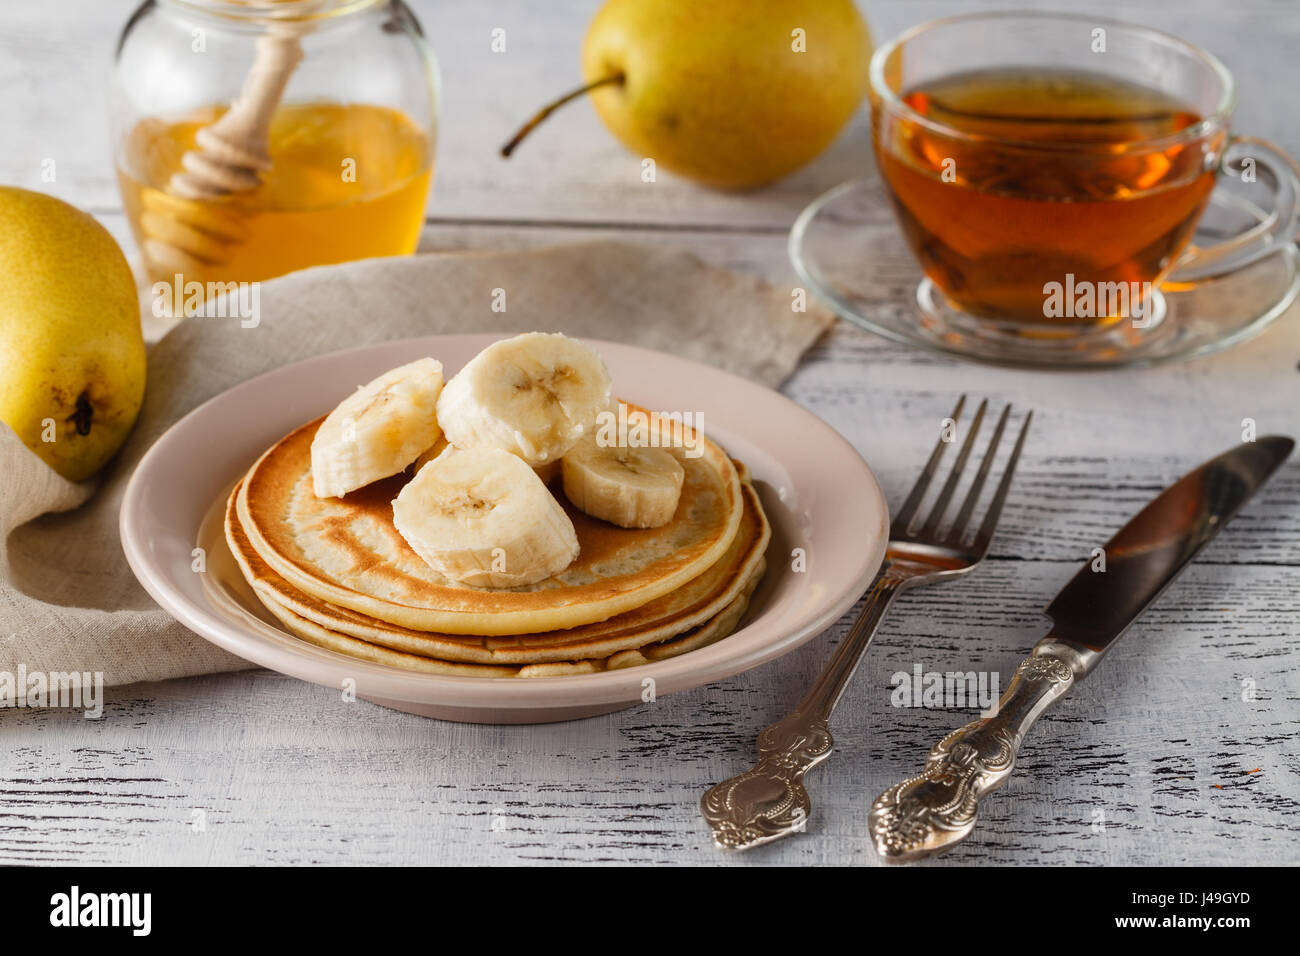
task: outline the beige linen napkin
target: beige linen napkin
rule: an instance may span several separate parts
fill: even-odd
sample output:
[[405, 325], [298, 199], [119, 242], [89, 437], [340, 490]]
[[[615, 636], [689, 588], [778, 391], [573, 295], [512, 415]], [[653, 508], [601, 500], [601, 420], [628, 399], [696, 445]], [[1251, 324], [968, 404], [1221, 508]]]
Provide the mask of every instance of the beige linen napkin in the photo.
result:
[[833, 319], [821, 309], [793, 312], [790, 291], [704, 264], [690, 253], [602, 241], [523, 252], [432, 255], [364, 261], [303, 271], [260, 286], [259, 323], [249, 328], [237, 318], [194, 317], [183, 321], [150, 350], [145, 403], [129, 441], [95, 485], [64, 482], [0, 423], [0, 671], [100, 671], [109, 685], [252, 667], [191, 633], [161, 610], [134, 579], [118, 543], [118, 513], [125, 484], [141, 456], [170, 425], [202, 402], [250, 377], [300, 359], [349, 347], [432, 333], [551, 331], [621, 341], [691, 357], [776, 387]]

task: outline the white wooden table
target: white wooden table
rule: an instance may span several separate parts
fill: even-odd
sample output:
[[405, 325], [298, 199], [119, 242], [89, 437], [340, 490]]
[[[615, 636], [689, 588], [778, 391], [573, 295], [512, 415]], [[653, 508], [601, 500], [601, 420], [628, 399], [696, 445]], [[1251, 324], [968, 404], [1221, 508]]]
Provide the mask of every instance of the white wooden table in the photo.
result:
[[[1300, 316], [1295, 309], [1263, 337], [1218, 357], [1156, 371], [1063, 375], [987, 370], [896, 347], [841, 325], [812, 353], [784, 391], [838, 428], [873, 465], [892, 504], [898, 505], [955, 395], [962, 390], [1036, 409], [1036, 427], [991, 560], [967, 580], [905, 596], [890, 616], [835, 719], [836, 754], [809, 778], [816, 809], [806, 834], [736, 858], [713, 850], [695, 807], [703, 788], [749, 765], [756, 731], [787, 711], [828, 656], [841, 628], [784, 659], [734, 679], [600, 719], [531, 728], [443, 724], [340, 699], [339, 693], [261, 670], [111, 690], [100, 722], [57, 711], [0, 712], [0, 863], [459, 863], [563, 861], [764, 864], [872, 862], [865, 813], [877, 792], [919, 767], [929, 745], [972, 713], [891, 707], [890, 676], [900, 670], [1009, 670], [1043, 631], [1038, 611], [1092, 549], [1157, 490], [1199, 461], [1240, 440], [1243, 417], [1255, 418], [1260, 432], [1300, 433]], [[1022, 772], [990, 802], [980, 831], [946, 863], [1300, 863], [1300, 467], [1294, 460], [1113, 652], [1106, 666], [1043, 720], [1022, 751]], [[824, 158], [759, 194], [726, 196], [665, 176], [652, 186], [584, 104], [558, 115], [507, 165], [494, 150], [545, 94], [574, 85], [581, 34], [598, 1], [428, 0], [414, 4], [444, 68], [444, 120], [424, 248], [498, 248], [610, 235], [687, 247], [714, 262], [793, 286], [784, 246], [791, 219], [812, 198], [868, 163], [865, 112]], [[3, 4], [0, 29], [0, 181], [48, 190], [93, 212], [130, 247], [109, 161], [104, 80], [114, 37], [133, 4], [98, 0]], [[1290, 0], [1157, 0], [1095, 5], [1102, 12], [1163, 26], [1219, 52], [1240, 79], [1239, 129], [1270, 137], [1300, 155], [1300, 111], [1295, 104], [1300, 17]], [[983, 4], [910, 0], [873, 0], [866, 9], [878, 40], [922, 20]], [[508, 54], [490, 53], [491, 28], [507, 29]], [[41, 162], [56, 158], [57, 182], [40, 182]]]

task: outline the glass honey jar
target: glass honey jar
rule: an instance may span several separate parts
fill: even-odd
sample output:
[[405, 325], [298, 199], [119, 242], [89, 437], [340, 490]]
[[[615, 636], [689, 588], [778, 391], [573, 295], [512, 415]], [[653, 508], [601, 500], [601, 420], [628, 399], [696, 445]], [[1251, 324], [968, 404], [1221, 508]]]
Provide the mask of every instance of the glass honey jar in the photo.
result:
[[418, 242], [433, 171], [438, 99], [437, 67], [414, 16], [400, 0], [147, 0], [128, 21], [115, 52], [113, 125], [114, 160], [125, 209], [150, 281], [253, 282], [314, 265], [414, 252]]

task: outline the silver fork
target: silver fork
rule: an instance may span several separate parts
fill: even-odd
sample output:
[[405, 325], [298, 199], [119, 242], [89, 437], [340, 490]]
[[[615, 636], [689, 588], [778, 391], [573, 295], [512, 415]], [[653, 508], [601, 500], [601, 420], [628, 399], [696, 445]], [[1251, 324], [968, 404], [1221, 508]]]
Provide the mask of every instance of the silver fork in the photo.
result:
[[[833, 740], [827, 723], [895, 596], [903, 589], [961, 576], [976, 567], [987, 554], [1033, 415], [1027, 413], [1004, 472], [979, 528], [971, 537], [966, 533], [1001, 441], [1011, 409], [1009, 404], [1003, 409], [977, 473], [953, 523], [944, 534], [939, 529], [972, 450], [989, 402], [980, 403], [950, 474], [920, 528], [913, 531], [918, 509], [949, 443], [943, 434], [892, 524], [885, 560], [867, 594], [866, 602], [841, 645], [805, 697], [789, 715], [764, 730], [758, 737], [759, 760], [752, 768], [709, 789], [701, 798], [701, 810], [720, 849], [743, 850], [804, 830], [812, 803], [803, 784], [804, 774], [830, 756]], [[956, 425], [967, 401], [963, 394], [950, 417]]]

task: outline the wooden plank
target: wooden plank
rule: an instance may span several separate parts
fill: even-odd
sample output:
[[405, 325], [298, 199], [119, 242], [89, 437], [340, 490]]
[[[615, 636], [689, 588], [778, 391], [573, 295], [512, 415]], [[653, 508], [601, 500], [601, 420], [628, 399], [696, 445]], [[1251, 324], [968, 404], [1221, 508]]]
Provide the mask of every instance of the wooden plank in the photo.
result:
[[[1088, 553], [1161, 486], [1240, 438], [1242, 418], [1254, 418], [1260, 431], [1300, 432], [1300, 328], [1294, 311], [1260, 339], [1210, 359], [1157, 370], [1069, 376], [979, 368], [893, 345], [841, 324], [812, 354], [784, 391], [838, 428], [872, 463], [892, 504], [899, 503], [959, 391], [1036, 409], [1035, 429], [991, 561], [968, 579], [903, 597], [889, 618], [834, 723], [838, 752], [809, 780], [817, 808], [807, 834], [741, 857], [721, 857], [710, 846], [694, 805], [704, 788], [749, 764], [756, 731], [785, 713], [813, 678], [844, 628], [750, 674], [603, 718], [543, 727], [479, 727], [429, 722], [260, 670], [112, 690], [102, 721], [53, 710], [0, 712], [0, 863], [458, 863], [555, 861], [762, 864], [873, 862], [864, 824], [871, 798], [921, 765], [927, 747], [974, 712], [892, 707], [890, 676], [913, 669], [995, 671], [1004, 679], [1044, 628], [1038, 610]], [[1117, 648], [1112, 657], [1029, 737], [1017, 779], [988, 804], [979, 835], [947, 860], [1000, 863], [1295, 864], [1300, 765], [1295, 753], [1299, 660], [1300, 469], [1292, 462]], [[596, 0], [482, 4], [416, 2], [442, 64], [447, 94], [437, 182], [422, 250], [523, 247], [604, 236], [687, 247], [710, 261], [792, 287], [784, 231], [805, 202], [868, 162], [864, 115], [828, 156], [775, 188], [741, 196], [710, 192], [666, 176], [651, 187], [586, 106], [575, 106], [506, 165], [493, 151], [537, 100], [577, 79], [576, 48]], [[0, 80], [12, 93], [0, 101], [0, 181], [46, 189], [91, 209], [126, 242], [108, 155], [106, 106], [109, 41], [134, 4], [48, 0], [7, 6], [0, 16]], [[1095, 9], [1159, 25], [1215, 49], [1240, 76], [1239, 129], [1272, 137], [1300, 152], [1286, 83], [1300, 29], [1288, 0], [1251, 0], [1224, 8], [1207, 1], [1159, 0], [1139, 7], [1109, 2]], [[934, 16], [996, 3], [877, 0], [868, 9], [878, 37]], [[506, 27], [510, 52], [490, 60], [489, 30]], [[56, 183], [39, 182], [40, 161], [57, 159]]]
[[[260, 671], [112, 690], [102, 721], [55, 712], [13, 711], [2, 726], [12, 740], [0, 774], [0, 862], [263, 863], [699, 862], [754, 863], [871, 862], [865, 828], [866, 810], [875, 793], [918, 768], [927, 746], [975, 712], [892, 707], [891, 674], [913, 670], [997, 670], [1004, 678], [1043, 628], [1033, 611], [1062, 575], [1054, 565], [996, 560], [969, 580], [906, 596], [888, 621], [834, 723], [837, 753], [809, 779], [817, 810], [806, 834], [739, 858], [714, 852], [694, 807], [702, 789], [752, 760], [754, 732], [790, 707], [830, 651], [824, 640], [742, 677], [598, 719], [528, 728], [441, 724], [342, 699], [338, 693]], [[1293, 862], [1297, 831], [1296, 761], [1286, 744], [1300, 729], [1292, 701], [1300, 687], [1292, 662], [1300, 640], [1274, 611], [1292, 611], [1288, 571], [1252, 569], [1227, 582], [1220, 567], [1195, 566], [1105, 666], [1045, 719], [1026, 742], [1021, 771], [1002, 795], [991, 799], [978, 836], [949, 861], [1196, 864]], [[1246, 679], [1255, 681], [1256, 697], [1242, 700]]]
[[[1038, 610], [1087, 553], [1153, 493], [1202, 458], [1237, 440], [1243, 409], [1259, 418], [1261, 430], [1296, 430], [1295, 387], [1250, 388], [1254, 377], [1292, 384], [1299, 329], [1293, 321], [1220, 358], [1143, 373], [1138, 393], [1126, 375], [1053, 376], [965, 366], [882, 342], [844, 324], [837, 327], [785, 390], [839, 428], [873, 464], [892, 503], [902, 499], [958, 389], [1035, 407], [1038, 423], [988, 567], [964, 581], [905, 597], [889, 620], [835, 723], [839, 751], [813, 778], [818, 810], [808, 835], [737, 860], [716, 856], [693, 809], [701, 789], [751, 760], [754, 734], [793, 703], [829, 653], [825, 640], [748, 675], [605, 718], [551, 727], [493, 728], [435, 724], [363, 704], [347, 707], [334, 693], [259, 671], [113, 691], [105, 719], [94, 724], [56, 713], [13, 712], [2, 725], [21, 744], [0, 761], [0, 862], [542, 862], [866, 862], [865, 811], [875, 793], [918, 767], [929, 744], [972, 713], [892, 708], [890, 674], [912, 670], [988, 670], [1005, 677], [1043, 629]], [[1245, 512], [1070, 703], [1047, 718], [1026, 747], [1024, 775], [990, 806], [980, 837], [951, 860], [1185, 863], [1293, 861], [1297, 766], [1285, 743], [1296, 733], [1296, 567], [1300, 476], [1292, 466]], [[708, 260], [791, 284], [783, 237], [687, 231], [435, 225], [425, 231], [429, 250], [517, 247], [612, 234], [692, 248]], [[207, 830], [193, 831], [194, 810], [203, 810]], [[1255, 682], [1255, 700], [1241, 700], [1246, 680]]]
[[[436, 181], [428, 212], [439, 219], [465, 219], [731, 225], [783, 230], [812, 197], [865, 169], [870, 156], [866, 107], [826, 155], [782, 182], [757, 192], [727, 193], [704, 189], [667, 174], [651, 185], [640, 182], [640, 162], [607, 133], [589, 105], [580, 103], [559, 114], [507, 163], [496, 155], [501, 143], [547, 98], [579, 83], [579, 50], [585, 27], [600, 0], [551, 0], [544, 8], [519, 0], [483, 4], [465, 0], [415, 0], [413, 6], [440, 61], [444, 96]], [[84, 3], [75, 0], [46, 0], [38, 4], [8, 4], [0, 28], [0, 82], [9, 93], [0, 101], [0, 182], [44, 189], [97, 213], [121, 208], [110, 160], [111, 43], [136, 4], [132, 1]], [[1239, 76], [1238, 130], [1272, 138], [1300, 154], [1300, 129], [1294, 122], [1290, 85], [1275, 78], [1288, 76], [1300, 35], [1300, 23], [1286, 0], [1251, 0], [1225, 5], [1159, 0], [1138, 6], [1118, 0], [1089, 4], [1090, 12], [1152, 24], [1173, 31], [1218, 53]], [[882, 40], [917, 22], [961, 10], [1002, 7], [999, 3], [959, 4], [949, 0], [876, 0], [865, 7], [876, 38]], [[491, 30], [507, 30], [507, 52], [491, 52]], [[47, 184], [39, 177], [44, 159], [55, 159], [57, 180]], [[1071, 0], [1050, 0], [1034, 8], [1077, 10]]]

